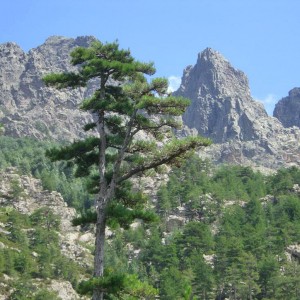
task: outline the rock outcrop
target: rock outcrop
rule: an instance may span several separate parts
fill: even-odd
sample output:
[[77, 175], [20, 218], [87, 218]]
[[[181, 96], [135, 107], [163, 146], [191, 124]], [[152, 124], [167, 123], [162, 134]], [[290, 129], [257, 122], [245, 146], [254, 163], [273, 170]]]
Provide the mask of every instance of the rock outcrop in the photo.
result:
[[208, 48], [199, 54], [197, 62], [195, 66], [188, 66], [184, 71], [181, 85], [179, 89], [175, 94], [185, 96], [193, 101], [183, 116], [184, 123], [191, 128], [196, 128], [201, 135], [211, 138], [214, 142], [219, 143], [225, 142], [230, 139], [236, 139], [242, 141], [252, 140], [258, 137], [252, 121], [257, 118], [266, 118], [267, 114], [262, 105], [251, 98], [247, 76], [242, 72], [233, 68], [228, 61], [223, 58], [220, 53]]
[[215, 142], [213, 146], [205, 149], [207, 156], [218, 162], [226, 162], [257, 166], [269, 169], [299, 164], [300, 156], [300, 128], [284, 128], [280, 122], [275, 118], [268, 116], [262, 104], [255, 101], [251, 96], [247, 78], [244, 73], [236, 69], [217, 51], [208, 48], [199, 54], [196, 66], [188, 66], [184, 71], [181, 86], [174, 94], [179, 96], [183, 96], [191, 100], [191, 104], [183, 116], [183, 121], [188, 127], [197, 129], [200, 135], [211, 138]]
[[[23, 214], [29, 215], [41, 208], [46, 208], [60, 218], [60, 229], [58, 233], [61, 254], [87, 269], [91, 268], [93, 263], [93, 257], [90, 249], [94, 243], [94, 235], [90, 232], [82, 232], [79, 227], [72, 226], [71, 221], [77, 215], [75, 209], [67, 206], [60, 193], [47, 191], [42, 188], [41, 181], [32, 177], [19, 174], [17, 169], [12, 167], [0, 171], [0, 206], [6, 210], [8, 215], [14, 209]], [[44, 288], [57, 293], [59, 299], [69, 300], [87, 300], [86, 296], [79, 296], [73, 288], [70, 282], [62, 279], [53, 279], [33, 278], [28, 279], [34, 286]], [[12, 284], [15, 278], [2, 273], [0, 280], [0, 299], [6, 300], [11, 299], [9, 295], [13, 292]], [[7, 236], [11, 235], [9, 223], [0, 223], [0, 234]], [[13, 248], [8, 244], [0, 242], [0, 250], [7, 248], [20, 252], [18, 248]], [[32, 257], [38, 257], [37, 252], [32, 252]]]
[[90, 114], [78, 111], [78, 105], [82, 99], [90, 94], [92, 87], [59, 91], [53, 88], [45, 87], [42, 81], [42, 77], [49, 73], [66, 71], [68, 72], [76, 70], [70, 63], [70, 51], [76, 47], [81, 46], [86, 47], [95, 39], [92, 37], [79, 37], [75, 39], [54, 36], [47, 39], [44, 44], [26, 53], [15, 43], [8, 43], [0, 45], [0, 123], [4, 124], [6, 135], [18, 137], [23, 136], [31, 136], [41, 139], [49, 137], [59, 140], [72, 140], [82, 136], [82, 126], [91, 119]]
[[13, 208], [23, 214], [31, 214], [39, 208], [46, 207], [61, 219], [60, 226], [60, 234], [59, 232], [61, 252], [66, 256], [72, 259], [84, 267], [92, 267], [93, 258], [92, 255], [88, 249], [82, 246], [82, 242], [91, 246], [94, 244], [94, 239], [92, 234], [88, 232], [84, 233], [80, 231], [79, 227], [72, 226], [72, 219], [77, 216], [76, 210], [68, 206], [59, 192], [44, 190], [40, 180], [35, 178], [23, 175], [19, 175], [17, 168], [10, 168], [0, 172], [0, 206], [3, 207]]
[[[179, 137], [197, 133], [213, 139], [214, 145], [205, 150], [205, 155], [217, 162], [224, 162], [244, 164], [272, 169], [284, 166], [298, 165], [300, 161], [299, 147], [300, 129], [294, 125], [299, 126], [299, 118], [296, 107], [292, 106], [293, 114], [288, 111], [280, 113], [281, 103], [277, 107], [276, 118], [268, 116], [262, 104], [253, 100], [250, 91], [247, 76], [241, 71], [237, 70], [217, 51], [208, 48], [199, 54], [196, 66], [188, 66], [184, 71], [181, 86], [174, 94], [189, 98], [192, 102], [183, 117], [185, 129], [177, 133]], [[77, 70], [70, 63], [70, 51], [78, 46], [87, 46], [95, 39], [91, 37], [79, 37], [75, 39], [60, 37], [50, 37], [44, 44], [26, 53], [15, 43], [7, 43], [0, 46], [0, 123], [4, 124], [6, 135], [18, 137], [23, 136], [31, 136], [39, 139], [50, 138], [58, 140], [73, 140], [85, 137], [81, 127], [92, 119], [91, 115], [78, 109], [79, 103], [96, 89], [97, 83], [93, 82], [86, 88], [59, 90], [45, 86], [42, 81], [43, 76], [52, 72], [72, 71]], [[289, 102], [296, 103], [299, 96], [299, 89], [295, 89], [290, 92]]]
[[275, 117], [282, 123], [284, 127], [291, 127], [295, 126], [300, 127], [300, 88], [295, 88], [290, 91], [288, 96], [283, 98], [276, 104], [273, 115]]

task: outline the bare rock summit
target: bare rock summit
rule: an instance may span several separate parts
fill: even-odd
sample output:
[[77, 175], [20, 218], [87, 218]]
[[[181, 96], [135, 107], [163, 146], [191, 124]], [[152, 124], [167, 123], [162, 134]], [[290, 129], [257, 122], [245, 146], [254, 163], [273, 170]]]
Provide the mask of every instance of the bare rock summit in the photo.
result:
[[299, 128], [284, 128], [278, 119], [268, 116], [262, 104], [254, 100], [251, 95], [247, 76], [241, 71], [236, 69], [218, 52], [209, 48], [199, 53], [196, 65], [187, 67], [184, 71], [181, 86], [174, 94], [191, 99], [191, 104], [183, 116], [184, 123], [190, 128], [195, 128], [201, 135], [212, 139], [215, 144], [204, 151], [217, 162], [227, 162], [257, 166], [261, 166], [268, 169], [273, 169], [283, 166], [298, 165], [300, 160], [300, 146], [299, 142], [300, 134]]
[[[198, 133], [213, 140], [214, 145], [204, 150], [206, 155], [217, 162], [224, 162], [262, 166], [269, 169], [275, 169], [282, 166], [300, 165], [300, 148], [299, 109], [300, 89], [293, 89], [288, 97], [281, 100], [276, 107], [275, 117], [269, 117], [262, 104], [254, 100], [251, 95], [247, 76], [242, 71], [235, 69], [218, 51], [208, 48], [199, 53], [196, 64], [185, 69], [183, 74], [181, 87], [173, 94], [191, 99], [191, 105], [183, 116], [185, 129], [177, 133], [179, 137]], [[43, 76], [52, 72], [67, 72], [77, 70], [70, 63], [70, 51], [79, 46], [88, 46], [95, 38], [91, 37], [80, 37], [76, 39], [54, 36], [47, 39], [44, 44], [25, 53], [16, 43], [8, 43], [0, 45], [0, 121], [4, 126], [5, 134], [13, 137], [30, 136], [38, 139], [73, 140], [85, 137], [81, 127], [92, 119], [91, 114], [79, 110], [79, 103], [97, 88], [97, 82], [91, 82], [87, 88], [59, 90], [45, 86], [42, 81]]]
[[181, 85], [179, 89], [175, 94], [189, 98], [193, 101], [183, 116], [184, 123], [191, 128], [196, 128], [201, 135], [211, 138], [214, 142], [219, 143], [225, 142], [230, 139], [235, 139], [243, 141], [257, 139], [257, 133], [252, 122], [257, 118], [266, 118], [267, 114], [262, 105], [251, 98], [248, 80], [244, 73], [232, 67], [230, 63], [219, 53], [210, 48], [206, 48], [203, 52], [199, 53], [197, 62], [195, 66], [188, 66], [184, 71]]
[[70, 63], [70, 51], [76, 47], [81, 46], [86, 47], [95, 39], [92, 37], [79, 37], [75, 39], [56, 36], [47, 39], [43, 45], [33, 49], [26, 53], [15, 43], [7, 43], [0, 45], [0, 123], [4, 124], [6, 135], [18, 137], [23, 136], [31, 136], [39, 139], [50, 138], [61, 140], [71, 140], [82, 136], [82, 126], [91, 118], [90, 114], [78, 111], [78, 105], [84, 97], [89, 95], [90, 89], [82, 88], [75, 90], [67, 90], [59, 91], [53, 88], [47, 87], [42, 83], [42, 77], [49, 73], [55, 72], [74, 71], [75, 69]]
[[276, 104], [273, 115], [275, 117], [282, 123], [284, 127], [291, 127], [295, 126], [300, 127], [300, 88], [298, 87], [299, 88], [295, 88], [290, 91], [288, 96], [283, 98]]

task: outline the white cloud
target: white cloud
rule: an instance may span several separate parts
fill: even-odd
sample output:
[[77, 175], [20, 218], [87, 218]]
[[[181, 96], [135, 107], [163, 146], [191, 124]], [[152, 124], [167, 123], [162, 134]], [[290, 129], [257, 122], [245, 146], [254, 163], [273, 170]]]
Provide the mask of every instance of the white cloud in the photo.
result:
[[177, 76], [170, 76], [169, 75], [168, 80], [169, 83], [168, 92], [172, 92], [176, 91], [179, 87], [181, 83], [181, 78]]
[[268, 104], [275, 104], [277, 101], [277, 99], [275, 95], [273, 94], [268, 94], [266, 97], [260, 100], [259, 101], [267, 105]]
[[275, 105], [278, 101], [278, 97], [276, 95], [269, 93], [271, 94], [269, 94], [263, 98], [255, 98], [255, 100], [261, 102], [265, 107], [265, 108], [269, 115], [272, 115], [273, 113], [274, 107]]

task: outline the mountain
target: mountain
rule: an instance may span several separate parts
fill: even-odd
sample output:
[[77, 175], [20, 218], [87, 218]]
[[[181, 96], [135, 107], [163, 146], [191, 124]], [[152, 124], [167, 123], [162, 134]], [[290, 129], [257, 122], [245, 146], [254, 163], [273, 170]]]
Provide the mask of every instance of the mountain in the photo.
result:
[[181, 87], [173, 94], [191, 99], [191, 104], [183, 116], [183, 121], [188, 127], [197, 129], [199, 134], [213, 139], [214, 145], [205, 151], [211, 156], [218, 162], [229, 162], [261, 166], [272, 169], [299, 163], [299, 142], [300, 132], [299, 128], [286, 128], [275, 118], [268, 116], [262, 104], [252, 98], [247, 77], [242, 71], [236, 70], [218, 51], [208, 48], [199, 53], [196, 65], [186, 67], [183, 73]]
[[288, 96], [283, 98], [276, 104], [273, 115], [282, 123], [284, 127], [290, 127], [295, 126], [300, 127], [300, 88], [295, 88], [290, 91]]
[[191, 128], [196, 128], [201, 135], [211, 138], [214, 142], [219, 143], [225, 142], [230, 139], [236, 139], [242, 141], [251, 140], [257, 138], [257, 131], [253, 126], [253, 120], [256, 118], [266, 118], [267, 114], [262, 105], [251, 98], [247, 76], [242, 72], [233, 68], [228, 61], [223, 58], [219, 53], [207, 47], [203, 52], [199, 53], [197, 62], [195, 66], [188, 66], [184, 71], [181, 85], [179, 89], [175, 94], [189, 98], [193, 101], [183, 117], [185, 124]]
[[[262, 104], [252, 98], [247, 77], [242, 71], [237, 70], [219, 53], [210, 47], [199, 53], [196, 65], [187, 67], [184, 71], [180, 88], [174, 94], [191, 99], [191, 105], [183, 116], [185, 129], [181, 134], [194, 134], [197, 130], [201, 135], [213, 139], [214, 145], [205, 150], [205, 155], [217, 162], [225, 162], [251, 165], [271, 169], [299, 164], [299, 143], [300, 131], [298, 127], [286, 128], [282, 117], [276, 115], [279, 119], [268, 116]], [[77, 70], [70, 64], [70, 51], [78, 46], [87, 46], [95, 39], [91, 37], [80, 37], [76, 39], [54, 36], [47, 39], [44, 44], [26, 53], [15, 43], [0, 44], [0, 122], [4, 125], [5, 135], [17, 137], [29, 136], [41, 139], [72, 140], [84, 137], [82, 126], [91, 120], [91, 115], [78, 109], [79, 103], [96, 89], [97, 83], [93, 82], [86, 88], [81, 88], [74, 90], [58, 90], [45, 86], [42, 81], [43, 75], [53, 72], [73, 71]], [[289, 95], [295, 100], [297, 96], [296, 90]], [[284, 114], [294, 118], [290, 112]]]
[[[137, 274], [152, 285], [159, 288], [160, 299], [190, 298], [194, 296], [199, 298], [280, 299], [296, 299], [299, 292], [299, 265], [294, 259], [299, 259], [299, 220], [300, 208], [299, 169], [295, 168], [279, 170], [274, 176], [265, 176], [246, 166], [223, 166], [215, 168], [210, 162], [194, 157], [179, 168], [175, 168], [167, 175], [132, 181], [143, 188], [153, 202], [148, 204], [161, 216], [160, 224], [143, 226], [138, 219], [130, 230], [119, 230], [107, 232], [110, 237], [106, 245], [108, 269]], [[45, 160], [43, 144], [31, 139], [16, 139], [1, 135], [0, 170], [0, 300], [13, 299], [87, 299], [76, 294], [77, 283], [91, 274], [93, 246], [93, 229], [89, 227], [80, 228], [71, 226], [71, 220], [76, 214], [76, 210], [65, 203], [76, 206], [81, 198], [82, 207], [88, 207], [89, 200], [79, 181], [73, 181], [74, 169], [65, 165], [51, 165]], [[299, 127], [285, 128], [279, 120], [268, 116], [261, 104], [252, 99], [246, 74], [232, 67], [221, 54], [211, 49], [207, 49], [199, 54], [196, 65], [186, 68], [180, 88], [175, 94], [190, 98], [192, 103], [183, 117], [185, 129], [177, 134], [185, 135], [199, 133], [214, 140], [214, 145], [201, 154], [217, 161], [260, 166], [270, 169], [299, 164]], [[1, 120], [5, 127], [5, 134], [15, 137], [30, 136], [39, 139], [73, 140], [82, 137], [81, 126], [91, 117], [78, 110], [78, 103], [96, 87], [94, 82], [86, 89], [59, 91], [44, 87], [40, 77], [48, 73], [74, 70], [69, 63], [69, 51], [79, 45], [87, 46], [93, 40], [92, 36], [70, 39], [59, 37], [51, 37], [42, 46], [25, 53], [16, 44], [10, 43], [0, 46], [0, 72], [2, 77], [0, 90]], [[140, 287], [130, 284], [130, 290]], [[62, 194], [53, 190], [59, 187]], [[33, 178], [30, 174], [42, 179]]]
[[42, 77], [51, 72], [75, 71], [74, 67], [70, 63], [70, 51], [76, 47], [81, 46], [86, 47], [95, 39], [92, 37], [79, 37], [75, 39], [54, 36], [47, 39], [44, 44], [26, 53], [16, 44], [11, 42], [0, 45], [0, 123], [4, 124], [6, 135], [18, 137], [23, 136], [32, 136], [39, 139], [48, 138], [50, 137], [57, 140], [69, 140], [82, 137], [82, 126], [91, 118], [89, 114], [78, 111], [78, 104], [83, 100], [81, 98], [89, 96], [89, 89], [83, 88], [75, 90], [69, 90], [59, 91], [52, 88], [45, 87], [42, 81]]

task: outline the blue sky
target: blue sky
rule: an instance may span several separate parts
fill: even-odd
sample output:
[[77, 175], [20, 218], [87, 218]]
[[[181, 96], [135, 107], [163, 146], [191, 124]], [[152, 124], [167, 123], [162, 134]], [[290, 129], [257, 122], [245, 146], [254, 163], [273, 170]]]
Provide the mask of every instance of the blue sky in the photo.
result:
[[178, 82], [186, 65], [196, 64], [197, 54], [207, 47], [215, 48], [237, 68], [245, 72], [249, 78], [251, 92], [254, 98], [263, 101], [267, 110], [271, 115], [274, 105], [280, 98], [285, 97], [292, 88], [300, 86], [299, 72], [300, 68], [300, 0], [294, 0], [133, 0], [2, 0], [0, 22], [0, 43], [14, 41], [27, 51], [43, 43], [48, 36], [55, 35], [73, 37], [84, 35], [93, 35], [104, 42], [118, 39], [121, 46], [130, 49], [135, 57], [143, 61], [154, 61], [157, 69], [157, 76], [172, 78], [173, 84]]

